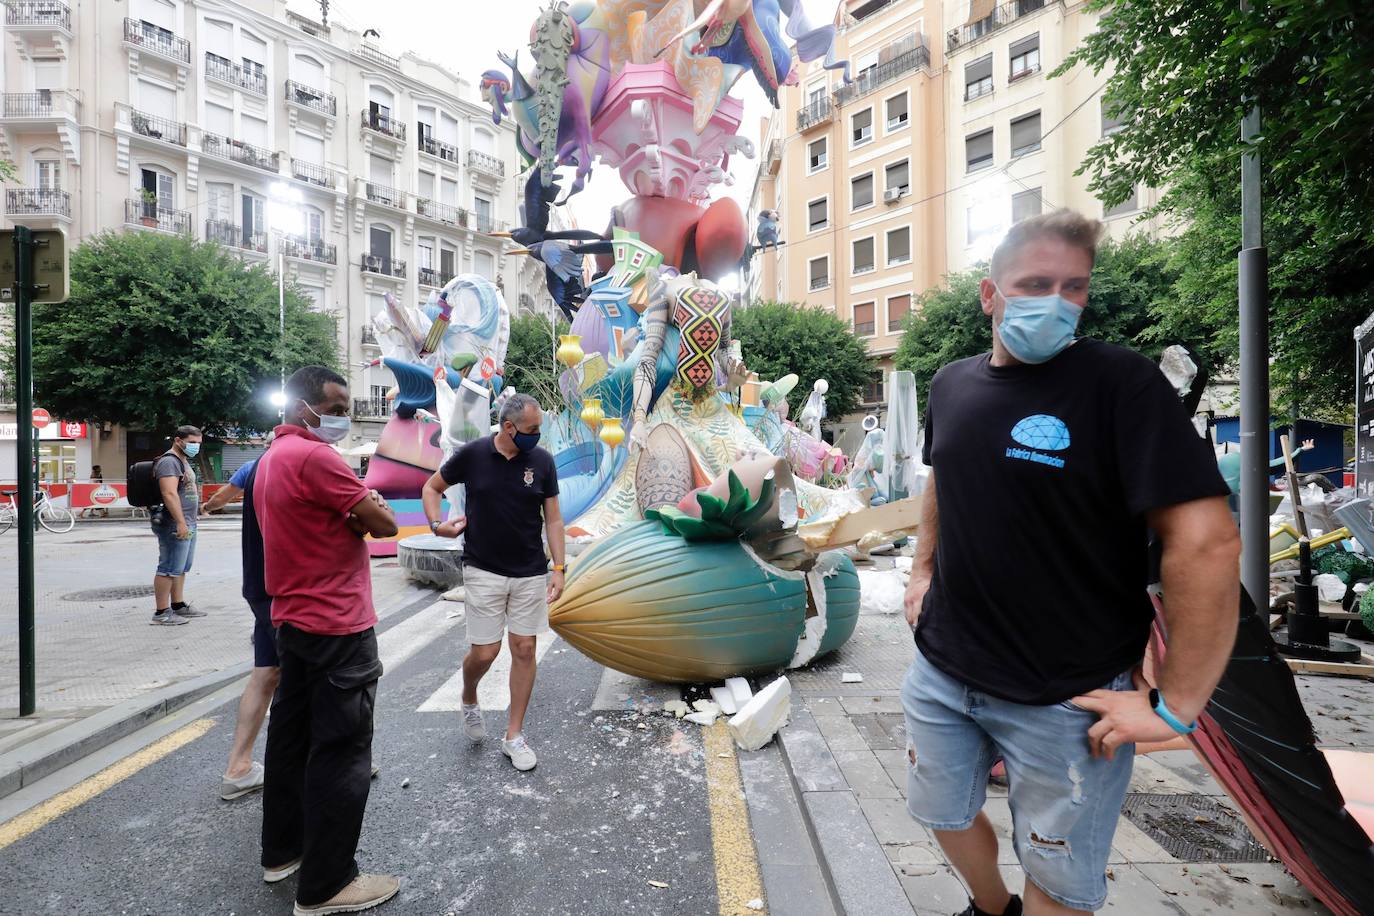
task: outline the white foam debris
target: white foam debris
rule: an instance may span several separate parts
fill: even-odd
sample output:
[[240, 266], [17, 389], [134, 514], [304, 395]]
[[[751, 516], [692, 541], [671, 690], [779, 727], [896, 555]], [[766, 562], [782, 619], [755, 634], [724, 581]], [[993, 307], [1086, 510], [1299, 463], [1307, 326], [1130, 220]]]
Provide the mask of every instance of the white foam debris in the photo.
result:
[[714, 724], [719, 715], [719, 709], [712, 703], [713, 711], [701, 711], [692, 713], [685, 716], [683, 720], [708, 727]]
[[788, 719], [790, 711], [791, 684], [786, 677], [779, 677], [755, 695], [729, 721], [729, 731], [743, 750], [758, 750], [768, 743]]
[[710, 694], [714, 702], [720, 707], [722, 712], [727, 715], [734, 715], [738, 710], [739, 706], [735, 702], [732, 694], [728, 687], [722, 686], [710, 688]]
[[843, 672], [841, 678], [841, 683], [862, 683], [864, 679], [863, 675], [858, 672]]
[[762, 898], [753, 898], [745, 904], [746, 908], [753, 911], [760, 911], [764, 908], [764, 904]]
[[664, 714], [670, 714], [680, 719], [687, 715], [689, 711], [688, 705], [680, 699], [675, 699], [664, 702], [663, 707]]
[[722, 709], [717, 703], [703, 698], [693, 701], [692, 705], [697, 712], [710, 712], [719, 715]]
[[752, 690], [744, 677], [737, 676], [725, 679], [725, 686], [729, 689], [737, 707], [741, 708], [749, 702], [753, 695]]

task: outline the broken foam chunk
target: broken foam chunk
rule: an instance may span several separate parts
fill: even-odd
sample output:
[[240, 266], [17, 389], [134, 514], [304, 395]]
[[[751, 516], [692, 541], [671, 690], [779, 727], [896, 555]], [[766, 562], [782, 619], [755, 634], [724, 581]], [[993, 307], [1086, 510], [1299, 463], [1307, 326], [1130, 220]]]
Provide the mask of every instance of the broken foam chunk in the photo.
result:
[[768, 743], [779, 729], [787, 722], [790, 711], [791, 685], [786, 677], [779, 677], [753, 697], [729, 722], [729, 730], [741, 748], [747, 750], [758, 750]]
[[665, 701], [663, 707], [664, 713], [673, 715], [679, 719], [683, 718], [689, 711], [688, 705], [680, 699]]

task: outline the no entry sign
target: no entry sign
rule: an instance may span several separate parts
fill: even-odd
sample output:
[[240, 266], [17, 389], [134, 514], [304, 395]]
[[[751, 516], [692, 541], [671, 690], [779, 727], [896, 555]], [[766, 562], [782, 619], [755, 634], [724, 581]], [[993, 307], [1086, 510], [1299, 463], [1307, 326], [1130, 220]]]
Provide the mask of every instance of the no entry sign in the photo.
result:
[[42, 429], [49, 425], [51, 421], [51, 417], [48, 411], [42, 408], [34, 408], [32, 414], [32, 425], [37, 429]]

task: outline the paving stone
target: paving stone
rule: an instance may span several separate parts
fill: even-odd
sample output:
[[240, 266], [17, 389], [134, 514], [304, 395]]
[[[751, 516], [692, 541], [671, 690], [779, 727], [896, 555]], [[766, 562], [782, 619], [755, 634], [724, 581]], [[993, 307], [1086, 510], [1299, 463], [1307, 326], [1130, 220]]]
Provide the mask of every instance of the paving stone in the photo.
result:
[[848, 715], [866, 715], [878, 713], [902, 715], [903, 711], [899, 696], [889, 695], [862, 695], [858, 696], [843, 696], [838, 699]]
[[900, 798], [901, 794], [873, 753], [867, 750], [837, 750], [832, 753], [851, 790], [860, 797], [875, 797]]
[[1114, 863], [1120, 862], [1136, 864], [1171, 863], [1178, 861], [1152, 838], [1123, 816], [1119, 819], [1113, 841], [1113, 852], [1108, 861]]
[[887, 774], [904, 798], [907, 792], [908, 771], [909, 767], [906, 749], [888, 749], [886, 750], [875, 750], [874, 753]]
[[945, 865], [909, 865], [900, 867], [899, 878], [913, 911], [921, 916], [944, 916], [962, 911], [968, 904], [968, 893], [952, 867]]
[[893, 738], [883, 724], [880, 717], [876, 715], [854, 715], [849, 718], [859, 734], [863, 736], [868, 748], [872, 750], [887, 750], [904, 748], [905, 744], [898, 744]]
[[1140, 755], [1135, 758], [1132, 778], [1128, 792], [1142, 794], [1192, 794], [1197, 791], [1197, 787], [1156, 759], [1157, 755]]
[[1268, 914], [1301, 911], [1324, 911], [1311, 895], [1276, 865], [1249, 865], [1189, 864], [1185, 865], [1141, 865], [1136, 867], [1183, 911], [1191, 916], [1209, 916], [1213, 914]]
[[860, 798], [859, 803], [878, 841], [885, 846], [933, 840], [933, 836], [911, 817], [903, 800], [899, 798]]
[[850, 717], [843, 715], [816, 714], [814, 718], [818, 728], [831, 750], [861, 750], [868, 747], [868, 742]]
[[1127, 864], [1111, 864], [1108, 869], [1107, 902], [1099, 912], [1116, 914], [1116, 916], [1182, 916], [1187, 913], [1174, 899], [1159, 888], [1134, 866]]
[[848, 913], [870, 916], [909, 916], [912, 907], [903, 888], [887, 859], [853, 793], [852, 792], [808, 792], [803, 794], [803, 801], [814, 827], [843, 910]]
[[778, 732], [791, 772], [801, 791], [817, 791], [844, 790], [849, 788], [845, 778], [817, 727], [814, 717], [807, 711], [796, 711], [789, 725]]
[[1169, 770], [1190, 787], [1192, 793], [1213, 796], [1225, 795], [1224, 791], [1192, 750], [1179, 750], [1158, 752], [1148, 756], [1155, 762]]
[[911, 866], [918, 867], [948, 864], [938, 843], [932, 836], [929, 840], [893, 845], [887, 845], [883, 847], [893, 868], [897, 870], [899, 876], [903, 874], [903, 866]]

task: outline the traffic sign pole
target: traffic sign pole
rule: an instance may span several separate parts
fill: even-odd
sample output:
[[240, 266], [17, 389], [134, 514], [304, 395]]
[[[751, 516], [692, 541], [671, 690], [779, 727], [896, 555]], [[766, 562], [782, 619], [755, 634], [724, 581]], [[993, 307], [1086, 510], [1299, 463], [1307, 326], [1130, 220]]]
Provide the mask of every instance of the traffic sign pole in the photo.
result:
[[18, 494], [16, 500], [18, 507], [19, 662], [20, 688], [19, 716], [33, 716], [36, 706], [34, 531], [35, 525], [34, 504], [37, 437], [33, 425], [31, 310], [33, 290], [32, 266], [35, 248], [31, 232], [27, 227], [15, 226], [14, 233], [16, 328], [16, 394]]

